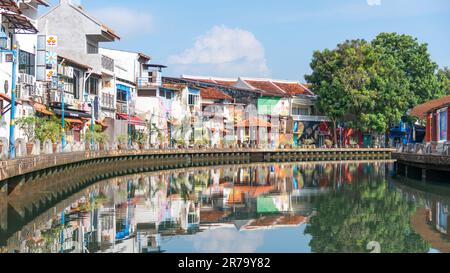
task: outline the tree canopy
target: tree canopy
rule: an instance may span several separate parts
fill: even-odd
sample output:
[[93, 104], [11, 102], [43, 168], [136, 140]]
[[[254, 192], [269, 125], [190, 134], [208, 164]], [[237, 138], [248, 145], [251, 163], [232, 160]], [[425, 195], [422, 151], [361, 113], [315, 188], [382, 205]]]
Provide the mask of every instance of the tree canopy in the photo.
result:
[[310, 245], [313, 252], [320, 253], [368, 253], [367, 245], [374, 241], [380, 243], [382, 253], [427, 253], [431, 246], [416, 233], [411, 226], [410, 220], [416, 209], [414, 205], [403, 198], [401, 193], [395, 190], [388, 189], [388, 183], [381, 179], [371, 181], [367, 180], [356, 183], [339, 192], [319, 198], [316, 203], [317, 215], [312, 218], [304, 233], [313, 236]]
[[399, 122], [409, 109], [419, 103], [445, 94], [443, 82], [445, 71], [439, 77], [437, 71], [438, 66], [431, 60], [426, 44], [421, 44], [411, 36], [392, 33], [381, 33], [371, 43], [364, 40], [350, 40], [340, 44], [333, 50], [327, 49], [315, 52], [311, 63], [312, 73], [304, 77], [312, 86], [312, 90], [319, 97], [317, 103], [318, 109], [334, 121], [345, 121], [349, 127], [367, 132], [385, 133], [392, 123]]

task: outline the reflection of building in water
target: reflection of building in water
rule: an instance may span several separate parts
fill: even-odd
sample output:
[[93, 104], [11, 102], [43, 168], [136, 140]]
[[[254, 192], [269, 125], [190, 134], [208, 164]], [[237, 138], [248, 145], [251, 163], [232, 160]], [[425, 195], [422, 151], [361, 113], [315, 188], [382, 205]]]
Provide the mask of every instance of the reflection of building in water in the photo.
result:
[[438, 231], [443, 234], [448, 235], [450, 236], [450, 227], [448, 223], [450, 219], [449, 206], [447, 202], [447, 204], [439, 201], [434, 201], [436, 202], [431, 202], [431, 205], [427, 206], [428, 215], [427, 216], [428, 223], [432, 225]]
[[[64, 209], [54, 209], [48, 221], [43, 224], [36, 224], [31, 235], [21, 237], [21, 245], [17, 250], [21, 252], [121, 252], [131, 253], [144, 252], [149, 253], [165, 251], [160, 245], [172, 236], [184, 236], [210, 229], [222, 227], [234, 227], [240, 230], [255, 230], [271, 228], [296, 227], [305, 224], [314, 212], [313, 204], [316, 198], [353, 182], [354, 176], [363, 177], [377, 169], [376, 165], [367, 170], [365, 164], [352, 164], [342, 165], [331, 163], [322, 165], [312, 164], [286, 164], [215, 168], [203, 170], [185, 170], [138, 175], [112, 179], [95, 185], [85, 190], [80, 196], [61, 207], [70, 206]], [[442, 216], [437, 223], [441, 230], [448, 226]], [[448, 216], [448, 207], [438, 211]]]
[[417, 204], [423, 204], [416, 211], [411, 220], [411, 224], [415, 231], [426, 241], [432, 246], [432, 248], [444, 253], [450, 253], [450, 228], [448, 224], [450, 220], [450, 214], [449, 210], [450, 204], [450, 198], [417, 190], [411, 187], [400, 184], [396, 184], [396, 188], [401, 191], [406, 199]]

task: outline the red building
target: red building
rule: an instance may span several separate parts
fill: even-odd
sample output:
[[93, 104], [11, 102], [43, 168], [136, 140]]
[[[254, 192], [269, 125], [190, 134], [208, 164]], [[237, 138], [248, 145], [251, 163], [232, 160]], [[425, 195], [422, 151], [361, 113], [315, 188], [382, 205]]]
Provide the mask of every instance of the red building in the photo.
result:
[[450, 141], [450, 131], [448, 130], [450, 127], [450, 113], [449, 109], [450, 103], [450, 96], [446, 96], [435, 100], [430, 101], [416, 107], [412, 111], [412, 115], [426, 121], [426, 139], [425, 137], [427, 143], [438, 144], [445, 143]]

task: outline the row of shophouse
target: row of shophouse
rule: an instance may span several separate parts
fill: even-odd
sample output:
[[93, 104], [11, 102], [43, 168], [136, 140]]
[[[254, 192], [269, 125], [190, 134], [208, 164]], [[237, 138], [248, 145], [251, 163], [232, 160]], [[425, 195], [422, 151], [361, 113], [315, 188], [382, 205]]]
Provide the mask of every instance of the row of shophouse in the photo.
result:
[[[316, 96], [309, 90], [308, 85], [295, 81], [252, 78], [217, 78], [193, 76], [163, 77], [164, 65], [152, 64], [151, 57], [143, 53], [106, 49], [110, 45], [121, 38], [114, 31], [91, 16], [81, 6], [74, 4], [69, 0], [61, 0], [53, 8], [44, 0], [0, 0], [2, 33], [8, 37], [7, 49], [12, 49], [15, 44], [18, 49], [16, 118], [32, 115], [62, 117], [62, 92], [64, 97], [67, 142], [80, 142], [93, 119], [108, 133], [111, 143], [117, 142], [120, 135], [127, 135], [131, 126], [133, 132], [140, 131], [149, 136], [148, 145], [192, 144], [216, 145], [235, 144], [266, 144], [271, 146], [313, 144], [322, 146], [331, 134], [329, 120], [318, 113], [314, 107]], [[0, 137], [4, 142], [9, 136], [10, 111], [12, 80], [12, 64], [5, 60], [0, 63], [0, 105], [2, 113]], [[16, 137], [24, 138], [23, 132], [16, 128]], [[49, 76], [49, 72], [58, 74], [57, 82]], [[56, 71], [49, 70], [49, 64], [55, 62]], [[43, 14], [38, 13], [43, 6], [49, 10]], [[64, 92], [60, 91], [60, 84], [64, 85]]]

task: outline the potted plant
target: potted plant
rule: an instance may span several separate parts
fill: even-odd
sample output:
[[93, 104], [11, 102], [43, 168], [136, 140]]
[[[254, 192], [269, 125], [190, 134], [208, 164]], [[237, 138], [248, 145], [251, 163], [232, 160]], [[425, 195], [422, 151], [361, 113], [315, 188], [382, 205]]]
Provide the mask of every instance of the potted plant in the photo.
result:
[[94, 125], [94, 132], [93, 132], [90, 130], [86, 131], [84, 138], [85, 139], [86, 147], [88, 150], [90, 148], [90, 144], [91, 140], [94, 140], [94, 142], [99, 144], [99, 149], [103, 151], [105, 146], [103, 145], [109, 140], [109, 136], [106, 133], [102, 131], [102, 127], [99, 125]]
[[135, 134], [135, 140], [138, 144], [140, 149], [143, 150], [148, 140], [148, 137], [144, 132], [140, 131], [136, 131]]
[[51, 140], [53, 144], [53, 151], [56, 152], [57, 148], [57, 142], [61, 137], [62, 129], [61, 125], [59, 121], [56, 117], [51, 118], [53, 119], [42, 118], [38, 118], [35, 124], [35, 137], [40, 140], [41, 144], [42, 143], [47, 140]]
[[121, 150], [126, 150], [127, 148], [127, 143], [126, 145], [128, 137], [129, 136], [122, 134], [117, 137], [117, 139], [119, 143], [118, 147], [120, 151]]
[[96, 139], [99, 144], [99, 149], [102, 151], [106, 150], [105, 149], [105, 145], [108, 141], [109, 140], [109, 136], [104, 132], [99, 132], [96, 137]]
[[35, 137], [35, 128], [38, 121], [38, 118], [31, 116], [27, 117], [24, 117], [17, 120], [16, 124], [24, 133], [27, 139], [26, 147], [27, 153], [27, 155], [31, 155], [33, 149]]
[[333, 146], [333, 141], [329, 139], [326, 139], [325, 142], [325, 146], [328, 148], [332, 148]]

